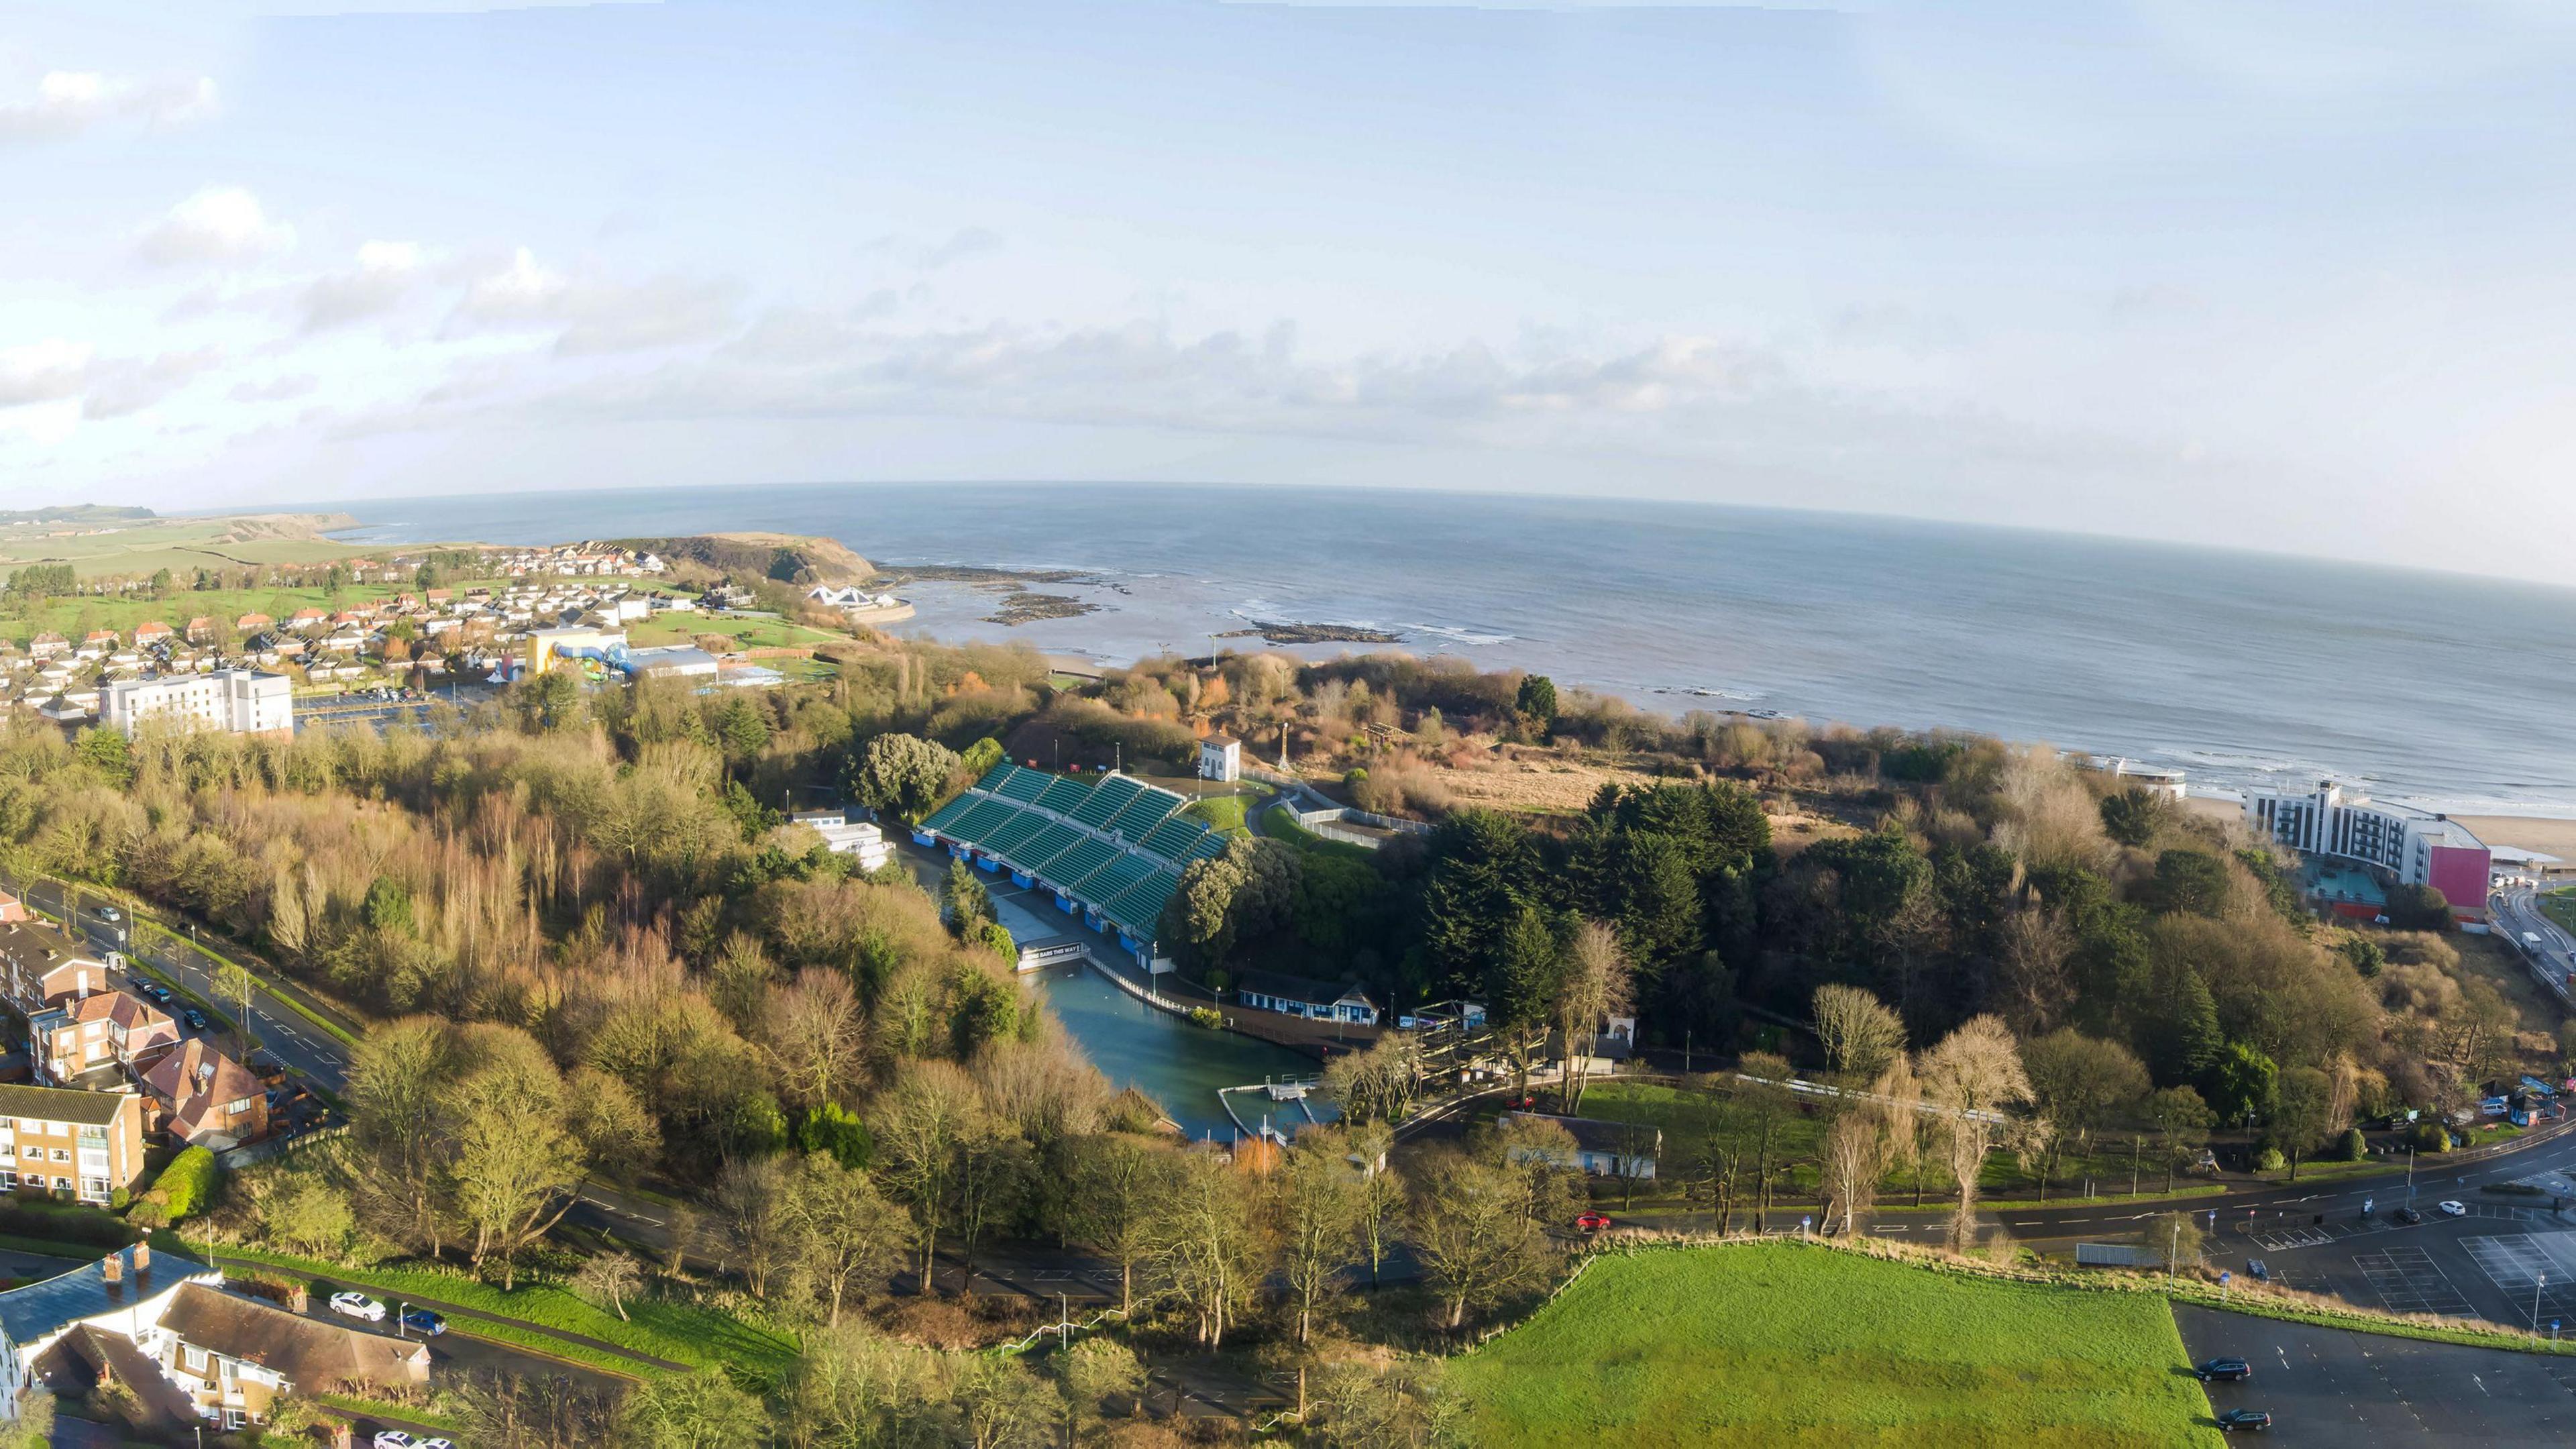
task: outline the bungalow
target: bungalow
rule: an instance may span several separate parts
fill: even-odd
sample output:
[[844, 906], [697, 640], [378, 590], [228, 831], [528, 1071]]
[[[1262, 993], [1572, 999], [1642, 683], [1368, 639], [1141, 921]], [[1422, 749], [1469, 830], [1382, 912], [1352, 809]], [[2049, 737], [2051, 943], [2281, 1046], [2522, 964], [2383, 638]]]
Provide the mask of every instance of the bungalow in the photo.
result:
[[425, 1343], [357, 1330], [301, 1316], [255, 1300], [192, 1281], [177, 1293], [154, 1330], [139, 1339], [159, 1369], [188, 1399], [195, 1415], [235, 1428], [266, 1421], [276, 1400], [295, 1390], [364, 1394], [374, 1387], [422, 1388], [430, 1378], [431, 1355]]
[[1235, 989], [1236, 1002], [1244, 1007], [1311, 1019], [1374, 1027], [1378, 1022], [1380, 1009], [1354, 985], [1333, 986], [1288, 974], [1255, 970], [1245, 972]]
[[1662, 1142], [1661, 1129], [1652, 1126], [1511, 1110], [1500, 1115], [1500, 1122], [1532, 1121], [1553, 1123], [1565, 1129], [1572, 1142], [1571, 1151], [1534, 1148], [1514, 1148], [1515, 1158], [1540, 1157], [1560, 1167], [1577, 1168], [1590, 1175], [1654, 1180]]
[[175, 1139], [221, 1151], [264, 1136], [268, 1126], [267, 1103], [261, 1083], [245, 1068], [197, 1037], [164, 1055], [143, 1074], [142, 1083], [166, 1118], [164, 1125]]
[[139, 646], [168, 641], [175, 632], [166, 622], [154, 620], [138, 624], [133, 632], [132, 642]]

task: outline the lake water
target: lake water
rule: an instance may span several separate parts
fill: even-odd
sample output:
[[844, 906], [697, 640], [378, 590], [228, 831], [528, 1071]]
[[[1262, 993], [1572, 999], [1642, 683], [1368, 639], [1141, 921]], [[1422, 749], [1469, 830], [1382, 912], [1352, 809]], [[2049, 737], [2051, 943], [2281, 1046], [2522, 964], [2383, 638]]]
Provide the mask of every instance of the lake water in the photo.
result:
[[[1271, 1077], [1307, 1077], [1319, 1069], [1315, 1060], [1263, 1041], [1197, 1026], [1140, 1002], [1086, 965], [1077, 964], [1024, 975], [1026, 989], [1042, 994], [1054, 1016], [1114, 1085], [1142, 1090], [1194, 1139], [1229, 1138], [1235, 1128], [1218, 1095], [1225, 1089], [1259, 1084]], [[1032, 893], [1014, 890], [1006, 877], [985, 876], [999, 921], [1021, 942], [1057, 935], [1090, 936], [1077, 919], [1059, 912]], [[905, 844], [901, 854], [917, 880], [936, 896], [946, 869], [946, 857]], [[1292, 1132], [1300, 1117], [1281, 1117], [1276, 1125]], [[1096, 940], [1097, 949], [1116, 951], [1114, 937]], [[1259, 1125], [1247, 1106], [1246, 1124]]]
[[1760, 707], [1820, 722], [1958, 727], [2188, 769], [2197, 786], [2357, 781], [2377, 795], [2470, 813], [2576, 814], [2576, 591], [2263, 554], [1885, 519], [1630, 501], [1335, 490], [1067, 485], [803, 485], [385, 500], [352, 505], [367, 540], [525, 542], [753, 529], [832, 535], [881, 565], [947, 563], [1088, 570], [1097, 584], [1049, 588], [1100, 604], [1100, 613], [1013, 628], [985, 622], [992, 596], [961, 585], [913, 585], [918, 634], [1008, 640], [1115, 661], [1167, 650], [1206, 652], [1210, 634], [1256, 621], [1362, 623], [1399, 632], [1414, 652], [1455, 652], [1486, 668], [1524, 667], [1663, 709]]

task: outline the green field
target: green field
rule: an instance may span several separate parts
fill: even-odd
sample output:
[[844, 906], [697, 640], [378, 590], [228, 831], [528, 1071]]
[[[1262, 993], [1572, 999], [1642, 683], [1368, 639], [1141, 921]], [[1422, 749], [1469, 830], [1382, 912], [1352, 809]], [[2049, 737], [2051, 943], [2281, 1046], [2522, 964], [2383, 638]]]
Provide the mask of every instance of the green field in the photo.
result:
[[2549, 918], [2563, 929], [2576, 933], [2576, 887], [2569, 887], [2540, 895], [2537, 899], [2542, 910]]
[[1449, 1382], [1473, 1405], [1472, 1443], [1527, 1446], [1842, 1445], [1967, 1445], [2160, 1446], [2220, 1443], [2198, 1383], [2176, 1371], [2188, 1360], [2165, 1299], [2151, 1293], [2097, 1292], [1972, 1277], [1790, 1242], [1665, 1251], [1604, 1259], [1529, 1321], [1452, 1363]]
[[721, 635], [734, 641], [732, 648], [801, 647], [848, 642], [849, 635], [820, 630], [774, 618], [715, 616], [693, 614], [662, 614], [627, 626], [629, 644], [636, 647], [691, 644], [700, 635]]
[[69, 562], [81, 578], [150, 574], [164, 567], [183, 575], [201, 567], [313, 563], [364, 556], [377, 550], [318, 537], [238, 537], [242, 520], [230, 518], [173, 518], [63, 524], [16, 524], [0, 526], [0, 574], [21, 563]]

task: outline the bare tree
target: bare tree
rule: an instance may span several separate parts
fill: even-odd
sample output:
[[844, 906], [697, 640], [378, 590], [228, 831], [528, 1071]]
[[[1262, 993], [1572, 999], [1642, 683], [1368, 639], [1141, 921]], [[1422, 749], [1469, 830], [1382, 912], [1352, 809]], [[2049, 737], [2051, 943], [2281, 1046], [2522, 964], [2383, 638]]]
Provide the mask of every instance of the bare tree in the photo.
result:
[[905, 1229], [899, 1209], [882, 1197], [864, 1172], [843, 1167], [830, 1153], [812, 1152], [786, 1173], [787, 1214], [795, 1230], [795, 1242], [809, 1280], [824, 1293], [828, 1304], [826, 1327], [838, 1327], [847, 1291], [882, 1287], [886, 1275], [903, 1256]]
[[2000, 1019], [1986, 1014], [1969, 1020], [1923, 1056], [1918, 1072], [1923, 1098], [1941, 1112], [1940, 1130], [1959, 1189], [1959, 1201], [1952, 1218], [1949, 1239], [1953, 1250], [1963, 1251], [1976, 1240], [1975, 1210], [1980, 1169], [2004, 1124], [2000, 1110], [2004, 1104], [2029, 1098], [2030, 1088], [2015, 1041]]
[[2015, 911], [2002, 922], [1996, 1003], [2011, 1025], [2026, 1035], [2036, 1035], [2056, 1027], [2065, 1004], [2075, 997], [2065, 969], [2074, 947], [2073, 936], [2058, 911], [2030, 908]]
[[1124, 1133], [1103, 1133], [1076, 1140], [1066, 1197], [1069, 1235], [1114, 1260], [1121, 1271], [1120, 1311], [1133, 1315], [1136, 1268], [1151, 1253], [1157, 1210], [1168, 1192], [1176, 1154], [1142, 1138]]
[[920, 1293], [932, 1292], [937, 1238], [954, 1213], [962, 1144], [975, 1129], [982, 1110], [972, 1081], [955, 1064], [934, 1060], [911, 1062], [885, 1094], [873, 1120], [876, 1139], [883, 1156], [879, 1174], [888, 1192], [912, 1208], [920, 1254]]
[[1812, 1004], [1813, 1026], [1832, 1072], [1849, 1080], [1874, 1079], [1892, 1057], [1904, 1050], [1907, 1035], [1901, 1018], [1866, 990], [1841, 984], [1827, 984], [1816, 989]]
[[624, 1321], [630, 1318], [623, 1306], [624, 1299], [640, 1292], [644, 1280], [641, 1268], [633, 1257], [621, 1251], [608, 1251], [588, 1259], [573, 1277], [571, 1285], [577, 1295], [597, 1306], [609, 1307]]
[[1310, 1344], [1315, 1320], [1329, 1313], [1340, 1287], [1340, 1273], [1359, 1246], [1358, 1180], [1347, 1160], [1339, 1133], [1310, 1128], [1272, 1176], [1266, 1207], [1270, 1237], [1279, 1245], [1277, 1273], [1283, 1305], [1295, 1322], [1294, 1342], [1301, 1350]]
[[1511, 1174], [1452, 1149], [1430, 1153], [1421, 1166], [1408, 1234], [1439, 1303], [1444, 1327], [1460, 1328], [1469, 1313], [1489, 1310], [1538, 1280], [1543, 1267], [1540, 1235], [1521, 1221], [1521, 1189]]
[[2044, 1201], [2064, 1145], [2071, 1136], [2080, 1153], [2089, 1148], [2091, 1134], [2107, 1117], [2143, 1097], [2151, 1084], [2146, 1070], [2125, 1046], [2063, 1028], [2028, 1043], [2022, 1052], [2035, 1112], [2054, 1127], [2046, 1141], [2039, 1178], [2040, 1196]]
[[760, 1043], [778, 1079], [782, 1095], [791, 1106], [812, 1109], [833, 1098], [836, 1088], [849, 1078], [861, 1060], [864, 1044], [861, 1012], [847, 975], [827, 968], [807, 968], [787, 987], [770, 989], [761, 1020]]
[[1632, 970], [1611, 927], [1588, 919], [1577, 926], [1570, 941], [1556, 1005], [1556, 1015], [1566, 1072], [1559, 1095], [1569, 1114], [1579, 1112], [1588, 1077], [1593, 1045], [1607, 1017], [1625, 1012], [1632, 999]]
[[1197, 1342], [1211, 1350], [1222, 1347], [1226, 1331], [1257, 1293], [1268, 1257], [1245, 1177], [1220, 1153], [1201, 1147], [1179, 1154], [1171, 1193], [1163, 1205], [1156, 1229], [1155, 1275], [1163, 1290], [1195, 1314]]

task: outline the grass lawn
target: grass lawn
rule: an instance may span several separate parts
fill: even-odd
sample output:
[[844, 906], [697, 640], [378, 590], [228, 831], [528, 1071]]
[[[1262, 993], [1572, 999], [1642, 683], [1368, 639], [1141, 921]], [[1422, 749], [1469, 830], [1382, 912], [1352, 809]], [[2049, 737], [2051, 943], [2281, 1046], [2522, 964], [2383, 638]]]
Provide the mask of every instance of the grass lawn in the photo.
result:
[[1452, 1363], [1450, 1381], [1474, 1407], [1470, 1441], [1485, 1445], [1908, 1445], [2158, 1446], [2220, 1443], [2198, 1383], [2175, 1372], [2188, 1359], [2165, 1300], [2157, 1294], [2094, 1292], [1973, 1277], [1782, 1242], [1606, 1257], [1529, 1321]]
[[1199, 799], [1186, 807], [1186, 813], [1196, 816], [1221, 832], [1242, 833], [1246, 830], [1246, 798], [1241, 796], [1207, 796]]
[[732, 649], [764, 647], [803, 647], [850, 642], [847, 634], [816, 629], [775, 618], [722, 616], [665, 613], [626, 626], [630, 646], [643, 647], [692, 644], [701, 635], [721, 635], [733, 640]]
[[[392, 1265], [357, 1270], [273, 1253], [223, 1246], [221, 1257], [260, 1263], [329, 1283], [371, 1290], [381, 1296], [426, 1298], [514, 1318], [546, 1328], [583, 1335], [659, 1358], [700, 1367], [730, 1366], [759, 1381], [772, 1382], [793, 1362], [799, 1347], [793, 1339], [708, 1309], [657, 1301], [629, 1300], [628, 1322], [552, 1283], [526, 1280], [509, 1292], [464, 1276]], [[577, 1346], [537, 1341], [532, 1346], [630, 1373], [638, 1366], [581, 1352]], [[464, 1331], [521, 1341], [487, 1323], [460, 1320], [453, 1326]]]

